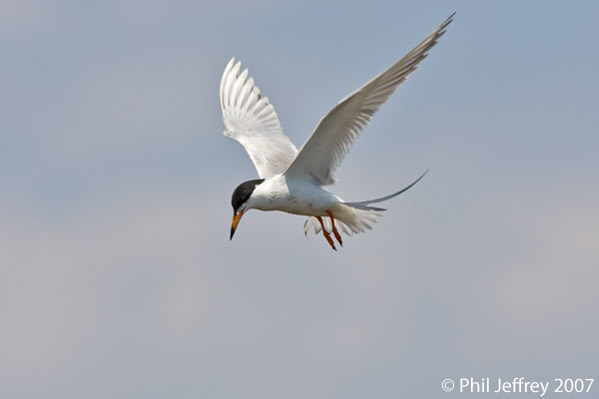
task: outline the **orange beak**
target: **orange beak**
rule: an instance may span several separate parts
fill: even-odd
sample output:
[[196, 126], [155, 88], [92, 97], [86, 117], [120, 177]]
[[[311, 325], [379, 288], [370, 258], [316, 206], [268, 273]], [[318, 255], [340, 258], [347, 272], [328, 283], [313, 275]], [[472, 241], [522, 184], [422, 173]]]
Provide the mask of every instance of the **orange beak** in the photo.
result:
[[243, 210], [240, 210], [239, 212], [234, 215], [232, 222], [230, 235], [230, 239], [231, 241], [233, 237], [239, 223], [243, 215]]

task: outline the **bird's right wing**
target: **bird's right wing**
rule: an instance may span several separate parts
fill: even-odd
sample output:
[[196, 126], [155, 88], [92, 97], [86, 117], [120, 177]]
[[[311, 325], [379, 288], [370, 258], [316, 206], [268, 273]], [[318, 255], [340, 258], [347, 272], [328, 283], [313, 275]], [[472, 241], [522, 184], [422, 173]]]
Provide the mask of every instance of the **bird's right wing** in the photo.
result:
[[227, 65], [222, 76], [220, 88], [220, 101], [224, 124], [227, 129], [224, 133], [226, 137], [238, 141], [245, 149], [255, 166], [260, 177], [265, 178], [284, 172], [295, 158], [297, 150], [288, 137], [284, 135], [274, 108], [266, 97], [261, 96], [259, 88], [255, 86], [252, 78], [248, 76], [248, 69], [240, 73], [241, 62], [234, 63], [236, 58], [232, 58]]

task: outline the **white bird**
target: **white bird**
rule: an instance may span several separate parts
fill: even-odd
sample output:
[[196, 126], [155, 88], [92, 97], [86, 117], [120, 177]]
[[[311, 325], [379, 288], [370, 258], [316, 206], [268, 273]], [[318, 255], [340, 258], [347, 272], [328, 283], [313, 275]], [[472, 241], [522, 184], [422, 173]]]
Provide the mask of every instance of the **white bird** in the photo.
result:
[[246, 69], [240, 73], [241, 63], [232, 58], [225, 68], [220, 85], [220, 101], [225, 127], [224, 136], [239, 142], [245, 149], [253, 162], [260, 178], [242, 183], [234, 190], [231, 200], [234, 212], [230, 235], [231, 240], [243, 215], [250, 209], [266, 211], [281, 211], [308, 217], [304, 225], [305, 235], [312, 227], [316, 235], [321, 231], [331, 247], [336, 250], [331, 232], [339, 244], [343, 244], [339, 229], [348, 235], [371, 229], [371, 225], [384, 209], [369, 205], [390, 199], [406, 191], [419, 181], [426, 172], [408, 186], [392, 194], [374, 200], [358, 202], [347, 202], [322, 187], [335, 182], [333, 174], [351, 148], [352, 144], [378, 110], [417, 67], [436, 43], [452, 20], [454, 13], [398, 62], [368, 83], [344, 99], [322, 118], [315, 130], [299, 151], [283, 133], [276, 113], [268, 98], [263, 96]]

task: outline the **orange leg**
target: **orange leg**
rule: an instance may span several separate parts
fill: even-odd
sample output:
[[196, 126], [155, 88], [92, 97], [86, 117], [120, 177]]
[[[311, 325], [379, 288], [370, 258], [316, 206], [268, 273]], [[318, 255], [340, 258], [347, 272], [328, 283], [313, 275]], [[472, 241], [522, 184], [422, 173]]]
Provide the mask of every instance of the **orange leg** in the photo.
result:
[[341, 236], [337, 229], [336, 229], [334, 220], [334, 216], [332, 212], [327, 210], [327, 214], [328, 214], [331, 220], [332, 225], [332, 229], [335, 237], [341, 246], [343, 246], [343, 244]]
[[321, 225], [323, 234], [325, 238], [331, 247], [336, 251], [336, 248], [332, 239], [329, 232], [326, 230], [322, 219], [320, 216], [316, 216]]

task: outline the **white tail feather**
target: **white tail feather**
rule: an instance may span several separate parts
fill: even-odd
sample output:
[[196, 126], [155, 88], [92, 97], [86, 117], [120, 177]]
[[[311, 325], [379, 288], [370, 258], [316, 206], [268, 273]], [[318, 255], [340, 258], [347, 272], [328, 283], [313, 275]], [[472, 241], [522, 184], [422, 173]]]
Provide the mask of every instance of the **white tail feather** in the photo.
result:
[[[399, 195], [408, 190], [421, 180], [427, 174], [428, 168], [424, 173], [408, 186], [396, 192], [386, 196], [372, 200], [357, 202], [341, 202], [337, 203], [332, 211], [335, 219], [335, 226], [345, 234], [349, 236], [372, 229], [372, 224], [377, 223], [377, 218], [383, 216], [379, 213], [386, 209], [370, 206], [370, 204], [383, 202]], [[304, 233], [306, 237], [311, 228], [316, 235], [321, 232], [322, 228], [320, 223], [316, 217], [310, 216], [306, 220], [304, 226]], [[333, 229], [330, 217], [322, 217], [324, 227], [327, 232], [331, 233]]]
[[[372, 225], [377, 222], [377, 218], [382, 216], [379, 212], [385, 210], [380, 208], [370, 209], [359, 208], [343, 203], [339, 203], [333, 212], [335, 220], [335, 227], [348, 236], [366, 231], [372, 229]], [[306, 237], [311, 228], [316, 235], [322, 231], [321, 225], [317, 218], [311, 216], [306, 219], [304, 226], [304, 233]], [[327, 232], [332, 233], [332, 225], [330, 217], [326, 216], [322, 218], [324, 226]]]

